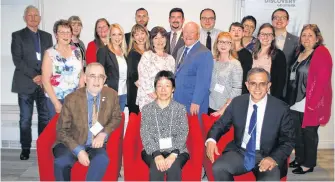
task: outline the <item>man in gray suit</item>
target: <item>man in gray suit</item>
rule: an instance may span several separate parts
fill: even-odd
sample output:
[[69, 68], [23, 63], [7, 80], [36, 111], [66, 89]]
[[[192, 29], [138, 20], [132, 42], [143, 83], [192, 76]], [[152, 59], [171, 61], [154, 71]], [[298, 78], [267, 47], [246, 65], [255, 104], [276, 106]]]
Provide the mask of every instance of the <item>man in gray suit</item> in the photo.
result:
[[[296, 50], [298, 45], [299, 39], [298, 37], [287, 32], [286, 28], [289, 22], [289, 15], [288, 13], [285, 9], [281, 8], [277, 8], [272, 14], [272, 24], [275, 29], [275, 33], [276, 43], [277, 48], [283, 51], [285, 55], [287, 68], [288, 70], [290, 68], [292, 60], [294, 59]], [[283, 97], [285, 97], [286, 93], [287, 82], [288, 78], [288, 74], [287, 74], [286, 79], [286, 81], [283, 93]], [[290, 71], [287, 71], [287, 73], [290, 73]]]
[[50, 119], [48, 113], [46, 102], [46, 98], [42, 87], [41, 72], [41, 67], [44, 51], [53, 45], [51, 34], [37, 29], [41, 19], [39, 11], [36, 7], [29, 5], [24, 12], [24, 20], [26, 23], [27, 27], [21, 30], [12, 33], [12, 38], [11, 49], [12, 57], [15, 67], [14, 75], [12, 85], [12, 92], [18, 93], [18, 102], [20, 110], [20, 140], [22, 151], [20, 155], [20, 160], [28, 160], [30, 152], [32, 138], [31, 129], [34, 101], [36, 102], [38, 117], [38, 134], [41, 134], [43, 130], [46, 126]]
[[172, 55], [176, 61], [178, 49], [184, 46], [183, 34], [182, 30], [184, 21], [184, 13], [182, 9], [180, 8], [174, 8], [170, 10], [169, 17], [169, 21], [171, 30], [168, 34], [168, 38], [169, 48], [168, 53]]

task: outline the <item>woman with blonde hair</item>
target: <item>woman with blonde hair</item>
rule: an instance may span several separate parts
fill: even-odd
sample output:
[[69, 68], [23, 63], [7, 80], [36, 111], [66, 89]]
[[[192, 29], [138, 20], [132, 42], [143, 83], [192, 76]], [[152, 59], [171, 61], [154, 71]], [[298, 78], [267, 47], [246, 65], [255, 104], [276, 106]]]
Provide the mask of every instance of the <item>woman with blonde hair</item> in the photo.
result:
[[240, 62], [236, 59], [237, 55], [236, 51], [233, 51], [232, 38], [229, 32], [221, 32], [218, 36], [214, 43], [213, 52], [214, 61], [214, 65], [210, 89], [209, 104], [208, 114], [211, 114], [215, 116], [219, 116], [223, 114], [225, 110], [233, 98], [241, 94], [243, 74], [243, 71]]
[[128, 82], [127, 103], [130, 114], [132, 112], [137, 114], [139, 111], [139, 107], [136, 103], [137, 92], [138, 88], [138, 65], [140, 61], [142, 55], [145, 51], [149, 50], [150, 44], [149, 38], [149, 34], [145, 27], [139, 24], [135, 24], [132, 28], [130, 37], [130, 41], [128, 51]]
[[124, 32], [122, 28], [119, 24], [111, 24], [107, 37], [107, 45], [104, 47], [99, 49], [97, 55], [97, 62], [101, 63], [104, 66], [107, 77], [105, 84], [109, 87], [113, 89], [118, 92], [119, 98], [120, 110], [123, 111], [127, 102], [127, 77], [128, 73], [127, 60], [127, 46], [125, 41]]

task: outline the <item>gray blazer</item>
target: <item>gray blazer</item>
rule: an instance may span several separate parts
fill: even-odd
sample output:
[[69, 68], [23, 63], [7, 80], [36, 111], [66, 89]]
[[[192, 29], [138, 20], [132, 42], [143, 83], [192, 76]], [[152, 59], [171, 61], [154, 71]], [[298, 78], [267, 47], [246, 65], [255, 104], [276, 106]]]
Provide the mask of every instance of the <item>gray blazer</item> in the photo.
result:
[[292, 60], [293, 58], [294, 60], [295, 53], [298, 46], [299, 40], [300, 39], [296, 36], [287, 32], [287, 34], [284, 45], [283, 50], [284, 53], [286, 58], [287, 66], [288, 67], [290, 67]]
[[[29, 29], [26, 26], [26, 28], [12, 33], [12, 37], [11, 48], [12, 57], [15, 67], [12, 85], [12, 92], [26, 94], [30, 94], [34, 92], [38, 85], [33, 82], [33, 78], [38, 75], [41, 75], [41, 64], [37, 64], [38, 62], [35, 49], [34, 40]], [[51, 34], [41, 30], [38, 30], [40, 36], [41, 52], [41, 62], [43, 59], [44, 53], [48, 48], [52, 47], [53, 43]]]
[[177, 53], [179, 49], [180, 48], [184, 46], [183, 34], [182, 32], [179, 38], [173, 51], [171, 53], [170, 40], [171, 32], [168, 32], [167, 36], [168, 52], [168, 53], [172, 55], [175, 60], [176, 60], [177, 57]]

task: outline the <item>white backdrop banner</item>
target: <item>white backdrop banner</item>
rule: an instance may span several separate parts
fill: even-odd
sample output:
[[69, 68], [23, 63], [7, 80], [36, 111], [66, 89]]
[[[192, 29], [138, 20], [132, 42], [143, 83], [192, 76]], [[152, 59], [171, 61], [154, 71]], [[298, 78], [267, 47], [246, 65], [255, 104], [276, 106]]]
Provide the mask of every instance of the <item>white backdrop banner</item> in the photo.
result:
[[274, 10], [279, 9], [277, 8], [282, 8], [288, 11], [289, 15], [289, 23], [287, 27], [287, 31], [295, 35], [299, 35], [302, 28], [305, 24], [309, 23], [309, 19], [311, 0], [246, 0], [242, 12], [242, 18], [247, 15], [251, 15], [255, 17], [257, 21], [257, 27], [255, 33], [256, 35], [258, 31], [258, 27], [264, 23], [271, 23], [271, 16]]

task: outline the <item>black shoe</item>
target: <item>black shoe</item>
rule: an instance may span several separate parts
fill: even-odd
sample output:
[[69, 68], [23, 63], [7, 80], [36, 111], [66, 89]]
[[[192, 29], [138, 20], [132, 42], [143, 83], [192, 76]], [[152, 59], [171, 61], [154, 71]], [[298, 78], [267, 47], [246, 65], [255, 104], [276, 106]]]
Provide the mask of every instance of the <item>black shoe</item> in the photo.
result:
[[20, 159], [23, 160], [28, 160], [29, 159], [30, 149], [22, 149], [20, 156]]
[[292, 173], [297, 174], [303, 174], [311, 172], [313, 172], [314, 168], [314, 167], [311, 168], [306, 171], [305, 170], [304, 172], [302, 167], [299, 167], [295, 169], [292, 171]]
[[294, 160], [295, 161], [290, 162], [289, 165], [290, 168], [295, 168], [300, 167], [300, 164], [298, 163]]

